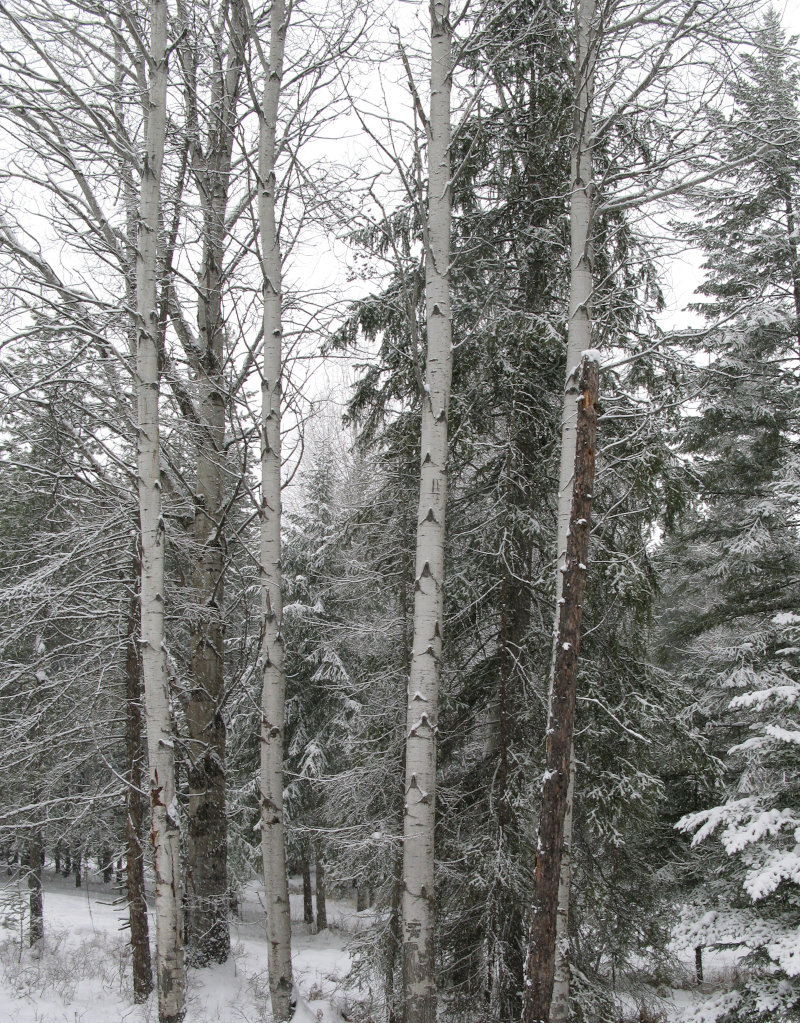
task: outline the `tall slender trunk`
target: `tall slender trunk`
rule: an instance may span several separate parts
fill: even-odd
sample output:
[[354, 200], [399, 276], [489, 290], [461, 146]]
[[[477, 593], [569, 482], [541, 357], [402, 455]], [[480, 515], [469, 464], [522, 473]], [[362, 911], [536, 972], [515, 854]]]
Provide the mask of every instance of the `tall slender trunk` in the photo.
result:
[[[40, 811], [38, 809], [41, 791], [38, 779], [34, 774], [35, 781], [30, 790], [30, 798], [33, 808], [33, 820], [25, 844], [22, 859], [27, 877], [29, 912], [29, 945], [33, 947], [43, 940], [44, 932], [42, 871], [43, 859], [43, 840]], [[38, 696], [38, 690], [47, 683], [47, 649], [43, 635], [36, 635], [35, 641], [36, 666], [33, 677], [34, 697], [33, 715], [34, 723], [28, 740], [32, 743], [38, 743], [40, 732], [38, 717], [41, 702]]]
[[287, 20], [284, 0], [274, 0], [271, 7], [269, 61], [260, 118], [259, 171], [259, 218], [264, 280], [262, 414], [262, 486], [260, 570], [262, 598], [263, 632], [261, 653], [262, 691], [261, 738], [261, 832], [266, 904], [270, 988], [273, 1017], [279, 1022], [289, 1018], [292, 985], [291, 931], [283, 813], [283, 758], [285, 686], [281, 559], [281, 449], [280, 430], [282, 357], [281, 256], [276, 217], [276, 134]]
[[522, 1023], [547, 1023], [551, 1012], [557, 939], [557, 919], [566, 809], [570, 784], [577, 671], [589, 544], [589, 527], [594, 476], [597, 395], [599, 366], [593, 356], [585, 357], [576, 371], [578, 417], [572, 503], [561, 594], [557, 616], [556, 646], [547, 730], [546, 770], [543, 783], [537, 840], [537, 853], [528, 958], [526, 963]]
[[[405, 793], [405, 783], [398, 756], [397, 788], [392, 811], [398, 831], [395, 854], [393, 858], [388, 922], [386, 930], [386, 956], [384, 966], [384, 1002], [386, 1023], [399, 1023], [401, 1016], [401, 997], [395, 977], [397, 962], [401, 961], [402, 945], [401, 915], [403, 883], [403, 860], [402, 845], [399, 832], [403, 829]], [[401, 627], [402, 672], [407, 677], [410, 673], [412, 653], [411, 646], [411, 630], [409, 626], [409, 582], [413, 567], [410, 551], [410, 512], [409, 503], [401, 493], [400, 500], [402, 504], [398, 600], [398, 609]], [[399, 756], [405, 752], [405, 720], [398, 717], [396, 724]]]
[[[146, 898], [143, 839], [146, 822], [146, 804], [144, 795], [143, 694], [141, 657], [138, 640], [141, 633], [141, 522], [137, 515], [135, 548], [132, 559], [133, 590], [128, 613], [128, 632], [126, 646], [126, 688], [125, 717], [127, 770], [125, 844], [125, 883], [129, 917], [134, 1002], [140, 1004], [146, 1001], [154, 987], [151, 956], [149, 926]], [[123, 160], [120, 169], [126, 213], [126, 265], [125, 282], [127, 307], [129, 311], [127, 329], [130, 359], [135, 359], [137, 352], [137, 325], [136, 314], [138, 206], [133, 172], [127, 160]], [[122, 102], [122, 55], [118, 40], [115, 35], [115, 70], [117, 90], [116, 112], [119, 125], [124, 124], [124, 108]], [[117, 876], [120, 881], [121, 861], [118, 861]]]
[[398, 854], [395, 861], [392, 882], [389, 917], [387, 929], [387, 954], [385, 966], [384, 981], [385, 1023], [398, 1023], [400, 1016], [395, 981], [395, 967], [401, 945], [401, 926], [402, 880], [402, 855]]
[[[571, 508], [576, 445], [577, 405], [570, 390], [570, 374], [579, 362], [582, 352], [592, 346], [593, 241], [593, 113], [592, 109], [597, 51], [596, 0], [579, 0], [577, 15], [570, 209], [571, 267], [565, 402], [562, 415], [562, 442], [560, 463], [557, 536], [556, 609], [560, 608]], [[554, 984], [549, 1023], [565, 1023], [570, 1017], [569, 907], [572, 859], [572, 844], [575, 773], [574, 749], [570, 751], [556, 924], [556, 949]]]
[[303, 898], [304, 915], [303, 913], [304, 924], [313, 925], [314, 919], [313, 893], [311, 879], [311, 866], [308, 851], [303, 854], [302, 866]]
[[175, 788], [174, 754], [164, 633], [164, 559], [165, 531], [161, 508], [160, 468], [157, 279], [157, 250], [161, 173], [164, 153], [167, 77], [167, 9], [165, 0], [150, 0], [150, 70], [146, 143], [142, 172], [136, 269], [137, 287], [137, 379], [138, 435], [137, 452], [142, 553], [141, 592], [142, 665], [144, 684], [151, 812], [151, 835], [155, 880], [156, 934], [156, 963], [160, 1023], [179, 1023], [184, 1017], [185, 990], [179, 814]]
[[316, 846], [315, 867], [316, 905], [316, 932], [319, 933], [327, 928], [327, 918], [326, 897], [325, 876], [324, 865], [322, 855], [322, 845], [319, 841]]
[[[197, 473], [193, 578], [195, 611], [191, 622], [191, 685], [186, 714], [189, 737], [187, 744], [189, 797], [187, 828], [186, 940], [193, 966], [226, 961], [231, 950], [228, 911], [226, 780], [226, 729], [223, 711], [226, 693], [224, 675], [225, 454], [226, 386], [223, 372], [225, 327], [222, 304], [223, 270], [227, 232], [225, 224], [247, 20], [240, 0], [230, 3], [228, 26], [229, 53], [226, 67], [217, 56], [210, 101], [210, 121], [205, 154], [200, 151], [199, 139], [193, 149], [192, 164], [203, 211], [203, 241], [202, 264], [198, 285], [198, 408], [200, 424], [196, 431]], [[190, 110], [196, 107], [196, 96], [189, 96]], [[218, 53], [224, 40], [218, 39]]]
[[104, 847], [101, 854], [101, 867], [104, 884], [110, 884], [113, 879], [113, 858], [110, 850], [108, 847]]
[[[141, 665], [137, 641], [139, 625], [139, 597], [138, 586], [132, 596], [129, 612], [126, 652], [126, 754], [127, 758], [126, 821], [126, 892], [129, 916], [134, 999], [137, 1004], [145, 1002], [153, 988], [153, 983], [144, 872], [144, 852], [142, 842], [145, 820], [145, 806], [142, 792], [143, 780], [142, 718], [141, 709]], [[137, 579], [140, 571], [139, 560], [137, 556], [134, 560], [134, 578]]]
[[451, 177], [450, 164], [450, 115], [452, 30], [449, 21], [449, 0], [431, 0], [431, 91], [428, 130], [428, 205], [425, 243], [426, 274], [427, 353], [421, 415], [421, 471], [417, 526], [413, 638], [407, 710], [403, 855], [403, 998], [405, 1023], [436, 1023], [436, 1000], [434, 949], [434, 841], [438, 692], [442, 649], [445, 522], [448, 438], [447, 420], [452, 366], [450, 291]]
[[25, 865], [26, 869], [29, 905], [29, 946], [34, 947], [43, 939], [44, 933], [42, 874], [42, 861], [43, 847], [41, 831], [37, 825], [32, 831], [27, 839], [25, 851]]

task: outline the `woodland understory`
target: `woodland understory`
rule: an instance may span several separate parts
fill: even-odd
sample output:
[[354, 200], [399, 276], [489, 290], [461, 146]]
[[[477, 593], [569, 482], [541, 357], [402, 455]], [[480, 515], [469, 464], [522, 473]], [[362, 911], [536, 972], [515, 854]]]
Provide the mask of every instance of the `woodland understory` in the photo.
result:
[[[0, 0], [0, 1000], [0, 1011], [71, 1009], [81, 982], [130, 1020], [406, 1023], [789, 1023], [800, 1018], [800, 51], [782, 12], [758, 0], [407, 0]], [[89, 917], [105, 938], [78, 939]]]

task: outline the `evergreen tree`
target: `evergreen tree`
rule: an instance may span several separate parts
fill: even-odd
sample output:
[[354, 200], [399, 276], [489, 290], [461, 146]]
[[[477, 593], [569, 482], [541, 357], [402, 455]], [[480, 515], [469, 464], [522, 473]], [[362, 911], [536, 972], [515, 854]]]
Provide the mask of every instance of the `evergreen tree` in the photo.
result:
[[798, 681], [796, 653], [800, 568], [797, 549], [798, 381], [797, 193], [800, 182], [798, 95], [798, 67], [773, 11], [764, 19], [738, 79], [731, 86], [732, 110], [719, 118], [720, 136], [730, 158], [742, 161], [719, 185], [697, 197], [701, 219], [690, 235], [708, 252], [701, 310], [711, 322], [696, 344], [709, 364], [698, 373], [702, 387], [698, 413], [687, 418], [683, 442], [698, 498], [666, 552], [679, 566], [672, 572], [665, 634], [673, 665], [680, 656], [694, 680], [695, 702], [691, 712], [706, 733], [708, 750], [718, 767], [705, 782], [699, 800], [707, 807], [685, 815], [678, 825], [705, 854], [692, 870], [700, 877], [691, 898], [686, 932], [694, 944], [738, 948], [743, 956], [738, 984], [704, 1009], [706, 1019], [733, 1021], [800, 1019], [800, 987], [797, 982], [798, 884], [795, 829], [800, 820], [799, 773], [791, 753], [797, 732], [795, 709]]
[[[454, 256], [452, 269], [455, 359], [451, 410], [445, 650], [440, 727], [440, 779], [437, 833], [440, 982], [447, 991], [446, 1011], [459, 1018], [519, 1019], [525, 927], [533, 849], [552, 632], [558, 428], [563, 393], [567, 264], [568, 96], [571, 89], [570, 62], [554, 40], [566, 33], [566, 12], [556, 4], [504, 13], [490, 42], [492, 82], [482, 93], [478, 112], [463, 124], [454, 142]], [[660, 776], [678, 736], [652, 717], [665, 679], [646, 664], [646, 631], [655, 581], [647, 547], [666, 495], [672, 505], [670, 453], [661, 405], [675, 396], [675, 376], [645, 355], [651, 330], [646, 310], [659, 300], [649, 259], [622, 215], [600, 216], [597, 228], [598, 331], [639, 358], [612, 375], [600, 422], [601, 464], [596, 493], [595, 574], [590, 583], [586, 660], [579, 712], [579, 769], [590, 780], [578, 806], [574, 955], [578, 976], [578, 1009], [587, 1020], [612, 1011], [610, 976], [666, 942], [666, 928], [650, 924], [665, 891], [644, 860], [648, 829], [665, 797]], [[360, 376], [349, 411], [361, 428], [360, 439], [388, 465], [417, 443], [419, 396], [415, 367], [426, 338], [417, 325], [421, 281], [418, 263], [419, 218], [412, 204], [356, 237], [372, 253], [395, 262], [385, 290], [357, 304], [337, 341], [345, 347], [363, 336], [379, 345], [379, 361]], [[606, 787], [620, 797], [615, 807], [603, 796]]]

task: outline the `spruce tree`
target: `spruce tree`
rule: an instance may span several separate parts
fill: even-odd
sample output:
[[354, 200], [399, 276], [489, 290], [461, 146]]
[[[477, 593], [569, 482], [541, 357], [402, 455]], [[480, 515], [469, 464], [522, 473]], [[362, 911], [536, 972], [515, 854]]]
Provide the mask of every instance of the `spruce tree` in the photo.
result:
[[705, 855], [693, 868], [698, 881], [691, 894], [685, 933], [694, 945], [736, 947], [743, 956], [736, 986], [712, 998], [703, 1018], [732, 1021], [791, 1020], [800, 1014], [800, 986], [797, 981], [798, 884], [795, 830], [800, 822], [800, 776], [792, 750], [798, 734], [795, 707], [798, 690], [797, 631], [800, 596], [800, 560], [797, 553], [798, 373], [797, 191], [800, 184], [800, 118], [798, 114], [798, 65], [773, 13], [764, 19], [738, 79], [731, 86], [732, 110], [717, 120], [725, 151], [738, 165], [722, 182], [697, 197], [700, 220], [690, 234], [707, 251], [700, 309], [710, 322], [696, 343], [703, 356], [700, 407], [685, 423], [683, 443], [698, 498], [666, 552], [681, 563], [670, 578], [666, 638], [673, 666], [680, 657], [694, 681], [695, 703], [691, 712], [706, 734], [708, 751], [720, 770], [703, 781], [700, 808], [684, 816], [678, 826]]

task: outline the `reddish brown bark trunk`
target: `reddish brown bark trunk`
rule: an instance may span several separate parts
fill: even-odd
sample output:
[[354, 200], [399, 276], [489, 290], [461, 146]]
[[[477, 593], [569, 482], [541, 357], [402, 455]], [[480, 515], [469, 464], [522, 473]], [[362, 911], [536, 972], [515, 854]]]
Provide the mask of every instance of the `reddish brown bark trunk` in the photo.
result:
[[546, 769], [543, 784], [537, 843], [537, 857], [522, 1016], [523, 1023], [548, 1023], [554, 978], [559, 880], [564, 836], [564, 823], [569, 782], [570, 749], [573, 737], [577, 671], [589, 544], [589, 527], [594, 476], [599, 367], [596, 361], [584, 357], [578, 371], [579, 388], [576, 448], [572, 505], [561, 601], [558, 609], [556, 654], [547, 733]]

